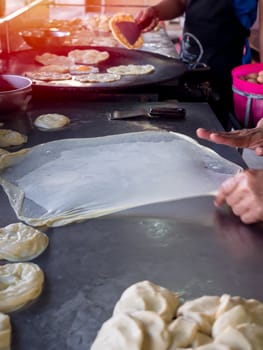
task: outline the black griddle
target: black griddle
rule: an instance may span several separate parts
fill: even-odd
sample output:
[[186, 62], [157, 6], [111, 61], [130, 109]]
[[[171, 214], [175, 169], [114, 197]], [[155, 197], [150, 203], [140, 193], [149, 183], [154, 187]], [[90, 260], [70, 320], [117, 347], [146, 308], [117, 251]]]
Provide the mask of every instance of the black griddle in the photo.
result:
[[48, 52], [60, 55], [67, 55], [69, 51], [77, 49], [95, 49], [99, 51], [107, 51], [111, 55], [108, 59], [96, 65], [101, 72], [106, 72], [106, 69], [112, 66], [134, 64], [142, 65], [149, 64], [155, 66], [155, 71], [149, 74], [143, 75], [124, 76], [118, 81], [107, 83], [87, 83], [82, 86], [71, 86], [68, 82], [64, 84], [57, 84], [46, 82], [34, 83], [33, 88], [42, 90], [45, 89], [74, 90], [107, 92], [119, 91], [123, 89], [153, 85], [182, 77], [188, 71], [188, 67], [178, 59], [165, 56], [160, 54], [138, 50], [130, 50], [123, 48], [102, 47], [88, 46], [65, 46], [63, 47], [46, 49], [44, 50], [26, 50], [13, 53], [8, 55], [4, 60], [4, 70], [6, 73], [23, 75], [26, 71], [36, 71], [42, 66], [35, 61], [35, 56]]

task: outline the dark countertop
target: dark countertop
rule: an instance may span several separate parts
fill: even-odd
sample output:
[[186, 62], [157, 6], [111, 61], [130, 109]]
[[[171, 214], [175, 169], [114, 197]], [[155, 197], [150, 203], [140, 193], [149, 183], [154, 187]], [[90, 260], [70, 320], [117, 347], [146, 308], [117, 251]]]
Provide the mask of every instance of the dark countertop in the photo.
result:
[[[185, 299], [208, 295], [228, 293], [263, 300], [262, 287], [263, 244], [262, 225], [244, 225], [226, 207], [219, 211], [214, 207], [212, 197], [202, 197], [166, 203], [157, 204], [129, 210], [112, 215], [47, 230], [50, 241], [49, 247], [41, 256], [33, 260], [45, 271], [45, 284], [43, 292], [38, 300], [24, 309], [10, 314], [13, 329], [12, 340], [12, 348], [16, 350], [51, 350], [55, 349], [80, 350], [88, 349], [103, 321], [110, 317], [115, 303], [124, 289], [135, 282], [146, 279], [182, 293]], [[157, 127], [183, 133], [194, 137], [197, 126], [222, 130], [221, 126], [206, 103], [180, 103], [186, 110], [186, 120], [152, 122], [140, 120], [128, 121], [108, 121], [107, 112], [119, 108], [133, 108], [136, 102], [115, 103], [76, 101], [70, 101], [58, 102], [38, 101], [30, 105], [28, 111], [5, 116], [5, 126], [27, 133], [29, 140], [27, 147], [61, 138], [91, 137], [146, 130], [150, 130]], [[56, 112], [68, 115], [72, 121], [71, 125], [63, 130], [54, 132], [43, 132], [33, 128], [33, 121], [39, 114]], [[15, 222], [16, 218], [2, 189], [0, 189], [0, 227]], [[225, 146], [213, 145], [214, 149], [227, 158], [245, 166], [238, 152]], [[209, 143], [200, 141], [204, 146]]]

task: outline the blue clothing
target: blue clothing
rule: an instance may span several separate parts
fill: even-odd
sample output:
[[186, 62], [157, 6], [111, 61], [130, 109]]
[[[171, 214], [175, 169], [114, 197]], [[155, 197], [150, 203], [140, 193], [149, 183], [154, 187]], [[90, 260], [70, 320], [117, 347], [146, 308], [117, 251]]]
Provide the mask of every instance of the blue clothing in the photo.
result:
[[[257, 12], [258, 0], [233, 0], [233, 4], [234, 10], [236, 15], [243, 27], [249, 30], [251, 28], [255, 21], [257, 16]], [[242, 62], [245, 63], [250, 63], [251, 61], [251, 51], [249, 45], [248, 39], [247, 37], [245, 44], [245, 51], [244, 53]]]

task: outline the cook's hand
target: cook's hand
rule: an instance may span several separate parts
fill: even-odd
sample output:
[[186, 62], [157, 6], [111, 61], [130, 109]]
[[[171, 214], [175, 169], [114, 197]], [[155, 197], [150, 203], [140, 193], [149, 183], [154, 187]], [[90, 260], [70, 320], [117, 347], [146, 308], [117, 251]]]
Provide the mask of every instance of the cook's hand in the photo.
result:
[[155, 28], [159, 21], [159, 19], [156, 10], [155, 11], [154, 7], [147, 7], [147, 8], [141, 11], [135, 16], [135, 20], [142, 30], [144, 32], [150, 31]]
[[241, 172], [227, 180], [222, 184], [216, 197], [214, 202], [217, 207], [221, 206], [225, 201], [231, 208], [235, 215], [239, 216], [242, 221], [247, 224], [252, 223], [263, 221], [263, 170], [246, 170]]
[[263, 156], [263, 119], [261, 119], [256, 128], [249, 129], [245, 129], [237, 130], [226, 132], [216, 132], [209, 130], [201, 128], [197, 129], [196, 133], [198, 137], [220, 144], [224, 144], [230, 146], [241, 148], [248, 148], [254, 150], [258, 156]]

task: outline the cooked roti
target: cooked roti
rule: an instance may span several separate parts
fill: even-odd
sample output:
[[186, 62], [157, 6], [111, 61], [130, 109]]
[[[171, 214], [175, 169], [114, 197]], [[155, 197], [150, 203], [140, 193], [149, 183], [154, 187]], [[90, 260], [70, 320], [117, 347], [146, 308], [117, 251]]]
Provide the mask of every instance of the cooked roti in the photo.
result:
[[52, 54], [52, 53], [47, 52], [43, 54], [35, 56], [35, 60], [39, 63], [43, 65], [54, 65], [59, 66], [57, 65], [66, 66], [70, 66], [72, 65], [72, 61], [69, 57], [61, 55]]
[[149, 64], [144, 65], [140, 65], [131, 64], [127, 65], [121, 65], [108, 68], [107, 71], [108, 73], [124, 75], [141, 75], [148, 74], [154, 71], [155, 70], [154, 66]]
[[53, 64], [51, 65], [47, 65], [42, 67], [37, 71], [39, 72], [43, 72], [60, 73], [69, 73], [69, 68], [68, 66], [58, 65]]
[[77, 64], [97, 64], [108, 59], [110, 55], [107, 51], [99, 51], [94, 49], [90, 49], [84, 50], [76, 49], [74, 50], [73, 50], [68, 53], [68, 57]]
[[110, 19], [109, 24], [109, 26], [114, 37], [118, 42], [127, 48], [132, 49], [136, 49], [140, 48], [143, 44], [144, 40], [142, 35], [140, 35], [134, 44], [131, 44], [127, 39], [122, 33], [117, 25], [117, 23], [122, 22], [132, 22], [136, 23], [132, 15], [124, 13], [118, 13], [120, 14], [116, 14]]
[[99, 72], [99, 69], [97, 67], [85, 65], [74, 65], [70, 67], [70, 73], [73, 75], [85, 74], [90, 73], [95, 73]]
[[70, 118], [64, 115], [55, 113], [48, 113], [50, 114], [45, 114], [38, 116], [34, 122], [34, 124], [35, 126], [41, 129], [56, 129], [61, 128], [70, 123]]
[[67, 73], [63, 73], [49, 72], [50, 71], [44, 72], [36, 71], [34, 72], [25, 72], [24, 75], [29, 78], [33, 80], [48, 81], [66, 80], [70, 80], [72, 78], [71, 74]]
[[122, 76], [118, 74], [106, 73], [89, 73], [91, 74], [87, 74], [78, 76], [77, 75], [74, 79], [80, 82], [85, 83], [100, 83], [111, 82], [119, 80], [121, 77]]

